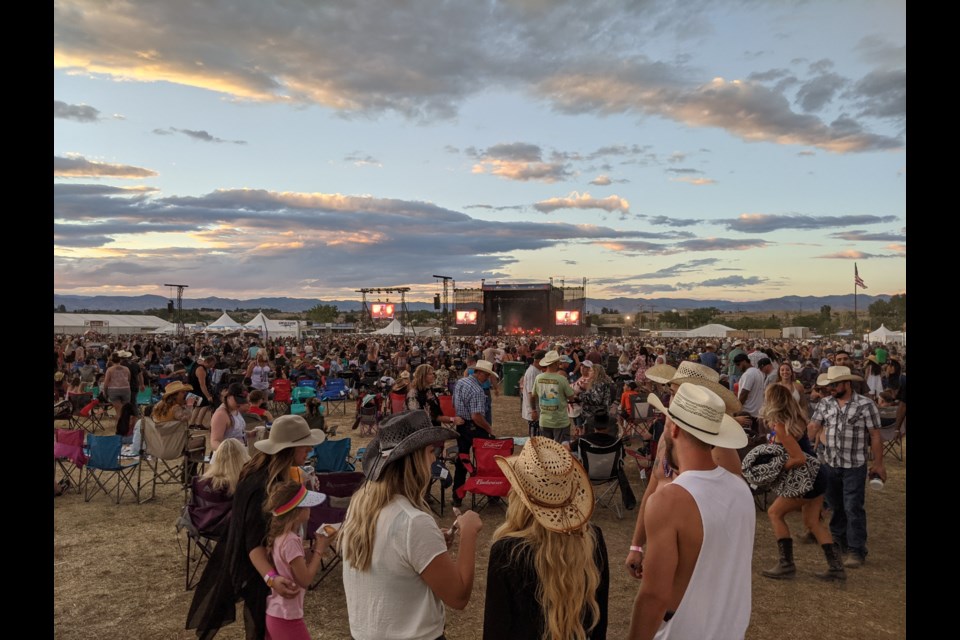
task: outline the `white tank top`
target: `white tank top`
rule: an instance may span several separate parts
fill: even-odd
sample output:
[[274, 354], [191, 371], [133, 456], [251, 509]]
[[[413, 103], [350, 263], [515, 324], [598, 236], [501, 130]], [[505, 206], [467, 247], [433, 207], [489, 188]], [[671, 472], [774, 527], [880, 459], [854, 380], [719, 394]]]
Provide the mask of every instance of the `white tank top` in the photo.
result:
[[703, 526], [703, 543], [690, 582], [674, 615], [669, 622], [662, 623], [654, 640], [736, 640], [744, 638], [751, 615], [752, 562], [756, 514], [753, 500], [746, 482], [720, 467], [710, 471], [683, 471], [672, 481], [692, 495], [699, 509]]

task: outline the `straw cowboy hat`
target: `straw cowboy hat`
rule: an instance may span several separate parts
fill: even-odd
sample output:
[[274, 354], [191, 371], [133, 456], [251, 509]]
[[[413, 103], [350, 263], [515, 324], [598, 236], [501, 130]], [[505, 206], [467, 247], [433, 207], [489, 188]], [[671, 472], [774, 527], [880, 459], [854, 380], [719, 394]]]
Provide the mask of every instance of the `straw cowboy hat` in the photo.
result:
[[547, 352], [545, 356], [540, 360], [539, 364], [541, 367], [545, 367], [560, 361], [560, 356], [557, 350], [552, 350]]
[[497, 463], [518, 496], [540, 524], [550, 531], [566, 533], [581, 529], [589, 520], [594, 508], [594, 492], [587, 473], [566, 448], [549, 438], [534, 435], [528, 441], [516, 458], [494, 457]]
[[495, 378], [499, 379], [499, 376], [494, 372], [492, 363], [486, 360], [478, 360], [473, 367], [475, 371], [481, 371], [487, 373], [491, 375]]
[[122, 359], [126, 358], [130, 358], [133, 354], [129, 351], [124, 350], [120, 350], [116, 352], [117, 357], [118, 356]]
[[711, 445], [727, 448], [738, 449], [747, 445], [748, 441], [746, 434], [738, 422], [725, 413], [725, 404], [718, 394], [699, 384], [681, 384], [670, 403], [669, 408], [665, 407], [658, 396], [652, 393], [648, 395], [647, 401], [657, 409], [671, 418], [675, 424], [701, 441]]
[[817, 379], [816, 386], [826, 386], [830, 384], [845, 381], [863, 381], [862, 377], [857, 375], [853, 375], [849, 367], [843, 366], [830, 366], [825, 374], [820, 374]]
[[362, 461], [363, 471], [369, 481], [377, 482], [381, 477], [386, 467], [392, 463], [429, 446], [434, 443], [457, 438], [459, 434], [454, 430], [433, 425], [428, 414], [422, 410], [400, 412], [393, 415], [381, 424], [378, 434], [368, 446]]
[[325, 433], [318, 429], [311, 429], [305, 419], [299, 415], [288, 414], [275, 418], [268, 439], [256, 441], [254, 445], [257, 449], [265, 453], [273, 455], [286, 448], [304, 446], [312, 446], [322, 443], [326, 437]]
[[[709, 389], [718, 395], [724, 402], [727, 411], [731, 413], [741, 410], [742, 406], [737, 397], [726, 387], [719, 383], [719, 373], [705, 365], [689, 361], [683, 361], [676, 369], [668, 365], [657, 365], [646, 371], [646, 375], [648, 379], [666, 384], [678, 384], [691, 383]], [[672, 371], [672, 375], [668, 378], [664, 375]], [[650, 377], [653, 370], [656, 377]]]
[[173, 381], [165, 387], [162, 397], [166, 398], [171, 395], [184, 391], [193, 391], [193, 387], [180, 381]]

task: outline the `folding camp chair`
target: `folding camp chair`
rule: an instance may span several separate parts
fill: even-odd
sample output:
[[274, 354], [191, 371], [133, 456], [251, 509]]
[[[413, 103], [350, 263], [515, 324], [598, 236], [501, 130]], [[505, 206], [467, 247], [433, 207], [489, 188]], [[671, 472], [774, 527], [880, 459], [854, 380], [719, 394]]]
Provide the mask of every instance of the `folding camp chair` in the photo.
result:
[[327, 410], [327, 414], [331, 415], [331, 403], [334, 407], [339, 406], [343, 415], [346, 415], [346, 402], [349, 396], [344, 379], [339, 378], [335, 378], [327, 380], [327, 383], [318, 395], [319, 399], [326, 403]]
[[[436, 461], [431, 467], [431, 478], [426, 497], [428, 503], [433, 511], [442, 517], [444, 513], [445, 497], [446, 489], [452, 485], [453, 479], [453, 474], [450, 469], [449, 465], [454, 464], [458, 456], [458, 449], [455, 445], [443, 451], [442, 447], [437, 447]], [[433, 486], [438, 486], [439, 492], [438, 496], [433, 495]]]
[[577, 440], [577, 445], [583, 465], [593, 486], [597, 488], [595, 492], [595, 504], [608, 508], [613, 507], [618, 519], [622, 519], [621, 500], [614, 500], [620, 492], [619, 473], [623, 464], [624, 447], [622, 439], [608, 445], [599, 445], [589, 442], [586, 437], [582, 437]]
[[471, 492], [471, 503], [473, 511], [480, 511], [489, 504], [491, 498], [503, 498], [509, 493], [510, 485], [494, 458], [496, 454], [507, 458], [513, 454], [514, 446], [514, 438], [500, 438], [496, 439], [474, 438], [470, 454], [458, 453], [459, 458], [469, 474], [464, 484], [456, 490], [457, 497], [462, 500], [467, 492]]
[[273, 391], [273, 397], [269, 405], [271, 413], [275, 416], [284, 415], [289, 411], [292, 400], [292, 390], [293, 386], [290, 380], [285, 378], [277, 378], [271, 384]]
[[650, 425], [656, 418], [652, 411], [649, 403], [638, 401], [638, 396], [635, 396], [632, 405], [631, 415], [624, 421], [622, 433], [622, 437], [627, 438], [631, 438], [635, 437], [643, 441], [648, 441], [652, 439]]
[[[327, 500], [321, 505], [311, 508], [311, 513], [306, 529], [307, 538], [313, 538], [317, 529], [323, 524], [343, 523], [351, 496], [358, 490], [365, 480], [365, 475], [361, 472], [341, 472], [339, 473], [321, 473], [317, 474], [318, 491], [327, 495]], [[332, 557], [322, 559], [320, 568], [314, 581], [309, 588], [314, 590], [320, 583], [339, 563], [341, 559], [335, 549], [331, 546]]]
[[88, 502], [98, 493], [102, 492], [108, 496], [116, 492], [116, 504], [119, 504], [122, 496], [129, 491], [138, 502], [138, 484], [134, 476], [139, 471], [140, 459], [121, 458], [122, 438], [118, 435], [95, 436], [91, 434], [87, 436], [89, 455], [83, 482], [84, 501]]
[[298, 386], [292, 389], [291, 396], [290, 413], [294, 415], [302, 415], [306, 413], [305, 402], [308, 399], [317, 397], [317, 393], [314, 388], [307, 386]]
[[71, 404], [71, 417], [70, 419], [71, 427], [82, 429], [92, 434], [98, 431], [103, 431], [104, 427], [101, 421], [104, 412], [100, 407], [100, 403], [91, 392], [86, 394], [75, 394], [70, 396], [69, 400]]
[[455, 417], [456, 413], [453, 400], [453, 395], [437, 395], [442, 415], [449, 417]]
[[359, 421], [360, 435], [372, 437], [376, 435], [379, 429], [380, 409], [374, 400], [368, 404], [363, 406], [359, 410]]
[[[186, 534], [185, 557], [185, 590], [190, 591], [196, 586], [211, 555], [220, 538], [208, 531], [200, 530], [190, 517], [190, 511], [187, 505], [184, 505], [175, 525], [178, 534], [184, 529]], [[195, 490], [196, 485], [192, 480], [191, 485], [191, 492]]]
[[328, 439], [314, 447], [312, 454], [314, 468], [317, 473], [348, 472], [356, 471], [354, 464], [358, 459], [350, 457], [351, 443], [350, 437], [337, 440]]
[[83, 469], [88, 459], [83, 450], [85, 431], [81, 429], [54, 429], [55, 439], [54, 448], [55, 474], [57, 466], [62, 472], [61, 484], [65, 489], [72, 488], [79, 494], [82, 485]]
[[898, 461], [903, 461], [903, 441], [906, 431], [906, 418], [898, 429], [891, 425], [880, 429], [882, 445], [882, 452], [884, 457], [889, 453]]
[[[137, 482], [140, 488], [140, 503], [155, 499], [157, 485], [174, 485], [183, 490], [185, 503], [189, 486], [186, 480], [186, 461], [184, 452], [190, 435], [189, 426], [181, 421], [168, 421], [157, 424], [151, 417], [143, 417], [141, 423], [145, 457], [144, 464], [154, 472], [148, 483]], [[144, 496], [146, 483], [150, 485], [151, 489], [149, 497]]]

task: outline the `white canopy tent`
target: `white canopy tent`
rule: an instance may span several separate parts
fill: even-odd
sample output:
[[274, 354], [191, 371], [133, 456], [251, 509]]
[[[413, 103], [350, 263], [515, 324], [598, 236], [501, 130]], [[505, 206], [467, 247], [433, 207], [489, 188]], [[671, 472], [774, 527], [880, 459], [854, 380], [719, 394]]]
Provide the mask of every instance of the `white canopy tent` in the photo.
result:
[[137, 334], [145, 334], [152, 333], [160, 329], [170, 328], [175, 333], [176, 326], [156, 316], [129, 314], [58, 313], [54, 312], [54, 334], [83, 334], [89, 331], [104, 335]]
[[389, 324], [382, 328], [373, 332], [374, 334], [381, 335], [403, 335], [404, 331], [402, 326], [398, 319], [394, 318]]
[[725, 338], [730, 331], [734, 331], [736, 330], [721, 324], [709, 324], [693, 329], [689, 330], [686, 334], [687, 337], [698, 337], [721, 338]]
[[259, 331], [263, 337], [299, 337], [299, 322], [295, 320], [277, 320], [267, 318], [261, 311], [250, 321], [244, 325], [244, 329], [250, 329]]
[[207, 326], [203, 331], [208, 333], [213, 332], [221, 333], [226, 331], [237, 330], [244, 328], [239, 323], [233, 320], [225, 311], [217, 320]]
[[396, 317], [386, 326], [373, 332], [373, 334], [380, 335], [396, 335], [419, 336], [439, 336], [442, 332], [438, 327], [413, 327], [411, 326], [403, 327]]
[[879, 328], [871, 332], [864, 337], [865, 341], [872, 343], [890, 343], [905, 344], [905, 332], [893, 331], [886, 328], [883, 323]]

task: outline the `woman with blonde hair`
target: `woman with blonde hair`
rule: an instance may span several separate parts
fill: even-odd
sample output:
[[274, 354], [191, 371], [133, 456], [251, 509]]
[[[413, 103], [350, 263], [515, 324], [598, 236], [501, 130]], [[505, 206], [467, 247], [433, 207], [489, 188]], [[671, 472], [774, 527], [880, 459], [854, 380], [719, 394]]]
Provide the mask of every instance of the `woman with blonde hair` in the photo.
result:
[[[439, 528], [425, 501], [436, 443], [458, 437], [456, 431], [433, 425], [425, 411], [408, 411], [393, 415], [382, 424], [377, 436], [367, 448], [363, 461], [365, 482], [353, 496], [337, 541], [343, 561], [343, 578], [351, 635], [355, 640], [436, 640], [444, 637], [445, 605], [462, 610], [468, 604], [473, 588], [477, 536], [482, 526], [481, 518], [472, 510], [461, 514], [448, 532]], [[455, 560], [448, 550], [457, 529], [461, 532], [459, 556]]]
[[609, 568], [605, 543], [600, 528], [589, 522], [595, 502], [592, 487], [585, 470], [563, 446], [546, 437], [535, 436], [530, 438], [517, 458], [495, 457], [511, 485], [505, 522], [494, 532], [488, 567], [483, 632], [483, 640], [534, 639], [605, 640], [607, 631], [607, 609], [609, 586]]
[[[804, 524], [814, 535], [821, 546], [828, 564], [828, 571], [814, 575], [823, 580], [845, 580], [846, 576], [839, 546], [833, 540], [831, 533], [820, 517], [827, 485], [827, 471], [821, 466], [810, 490], [799, 498], [777, 497], [767, 512], [778, 546], [779, 557], [777, 565], [771, 569], [761, 571], [763, 576], [776, 579], [793, 578], [796, 572], [793, 556], [793, 540], [784, 516], [800, 509]], [[789, 457], [783, 467], [787, 470], [807, 464], [807, 455], [816, 456], [807, 434], [807, 422], [799, 405], [785, 385], [773, 384], [767, 387], [761, 413], [771, 431], [771, 441], [782, 445]]]
[[218, 538], [226, 533], [233, 497], [243, 467], [250, 458], [247, 448], [238, 440], [231, 439], [223, 442], [216, 455], [203, 475], [194, 478], [190, 500], [187, 507], [191, 520], [205, 536]]

